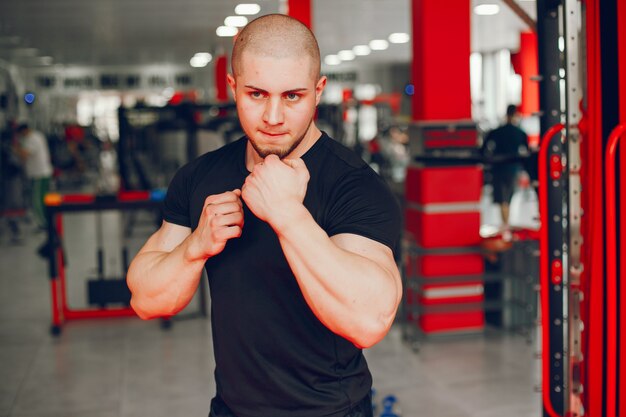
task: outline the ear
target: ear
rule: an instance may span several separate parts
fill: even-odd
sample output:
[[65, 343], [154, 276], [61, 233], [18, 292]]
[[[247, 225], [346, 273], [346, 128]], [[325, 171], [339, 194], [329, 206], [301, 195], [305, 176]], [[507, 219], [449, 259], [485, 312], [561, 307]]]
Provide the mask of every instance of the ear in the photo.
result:
[[234, 76], [229, 73], [228, 75], [227, 73], [227, 81], [231, 90], [233, 98], [236, 102], [236, 81], [234, 77]]
[[317, 83], [315, 90], [316, 96], [316, 107], [319, 103], [324, 89], [327, 83], [327, 78], [326, 76], [322, 76]]

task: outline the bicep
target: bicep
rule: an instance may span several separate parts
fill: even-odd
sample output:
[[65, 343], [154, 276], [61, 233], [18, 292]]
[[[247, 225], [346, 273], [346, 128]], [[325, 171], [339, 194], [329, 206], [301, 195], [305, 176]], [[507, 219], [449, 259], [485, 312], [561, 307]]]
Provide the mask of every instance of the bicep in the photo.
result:
[[400, 278], [398, 268], [394, 258], [393, 251], [387, 246], [370, 238], [350, 233], [342, 233], [330, 237], [331, 241], [338, 247], [344, 250], [363, 257], [372, 261], [391, 275], [397, 283], [400, 283]]
[[139, 252], [139, 254], [147, 252], [170, 252], [183, 242], [191, 233], [191, 228], [182, 226], [176, 224], [163, 221], [161, 226], [148, 240], [144, 245]]

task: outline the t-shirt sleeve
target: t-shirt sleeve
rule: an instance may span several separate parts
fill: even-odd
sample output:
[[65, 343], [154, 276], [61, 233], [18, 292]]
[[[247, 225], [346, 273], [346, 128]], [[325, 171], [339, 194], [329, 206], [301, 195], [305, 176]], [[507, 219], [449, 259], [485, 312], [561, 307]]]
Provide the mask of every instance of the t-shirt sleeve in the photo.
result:
[[171, 223], [186, 227], [191, 227], [189, 211], [190, 193], [190, 186], [191, 176], [188, 164], [179, 169], [171, 181], [169, 185], [163, 205], [163, 219], [169, 223]]
[[401, 221], [401, 214], [398, 202], [382, 178], [368, 167], [353, 172], [338, 181], [333, 191], [329, 207], [325, 231], [331, 236], [343, 233], [349, 233], [359, 235], [379, 242], [391, 248], [394, 252], [397, 251], [400, 237]]

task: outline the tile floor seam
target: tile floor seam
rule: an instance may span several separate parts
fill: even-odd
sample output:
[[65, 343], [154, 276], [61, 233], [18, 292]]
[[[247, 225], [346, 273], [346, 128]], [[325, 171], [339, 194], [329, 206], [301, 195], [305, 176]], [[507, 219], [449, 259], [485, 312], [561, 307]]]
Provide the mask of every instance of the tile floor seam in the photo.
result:
[[118, 417], [123, 417], [124, 409], [125, 389], [127, 378], [126, 366], [124, 365], [127, 363], [129, 347], [129, 337], [128, 332], [125, 332], [124, 342], [122, 351], [121, 355], [121, 359], [122, 363], [120, 375], [119, 401], [118, 413]]
[[26, 371], [23, 376], [19, 384], [18, 383], [18, 388], [14, 397], [11, 405], [9, 409], [9, 414], [6, 416], [10, 417], [12, 415], [17, 404], [17, 400], [33, 368], [35, 362], [38, 356], [43, 349], [44, 343], [40, 342], [38, 347], [36, 351], [31, 359]]

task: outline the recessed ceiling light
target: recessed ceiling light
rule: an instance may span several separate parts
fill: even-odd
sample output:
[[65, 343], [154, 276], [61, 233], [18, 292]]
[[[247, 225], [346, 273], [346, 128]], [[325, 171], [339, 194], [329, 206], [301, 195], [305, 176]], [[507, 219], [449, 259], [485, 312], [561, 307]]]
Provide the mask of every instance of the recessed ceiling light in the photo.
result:
[[343, 51], [339, 51], [337, 55], [342, 61], [350, 61], [355, 59], [355, 53], [351, 50], [341, 50]]
[[365, 45], [356, 45], [353, 49], [354, 54], [357, 56], [365, 56], [370, 54], [371, 52], [371, 50], [369, 46]]
[[373, 40], [369, 43], [369, 47], [373, 50], [383, 50], [387, 49], [389, 45], [388, 41], [384, 40]]
[[249, 3], [245, 4], [240, 4], [235, 7], [235, 13], [239, 15], [254, 15], [259, 13], [261, 8], [258, 4], [254, 4]]
[[324, 60], [324, 62], [328, 65], [338, 65], [341, 63], [341, 59], [336, 55], [327, 55]]
[[480, 4], [482, 5], [477, 5], [474, 9], [474, 13], [478, 15], [482, 15], [486, 16], [495, 15], [499, 13], [500, 9], [499, 5], [495, 4]]
[[208, 61], [207, 61], [201, 57], [197, 56], [195, 56], [190, 59], [190, 65], [195, 68], [199, 68], [204, 67], [208, 64]]
[[244, 16], [228, 16], [224, 21], [224, 25], [226, 26], [239, 27], [243, 27], [247, 25], [248, 21], [248, 19]]
[[392, 33], [389, 37], [389, 42], [396, 44], [408, 43], [410, 39], [410, 38], [409, 34], [405, 33]]
[[221, 37], [230, 37], [234, 36], [238, 33], [238, 29], [236, 27], [226, 26], [221, 26], [216, 29], [216, 34]]
[[207, 61], [207, 63], [212, 61], [212, 54], [207, 52], [199, 52], [195, 54], [194, 57], [198, 57], [202, 59]]

